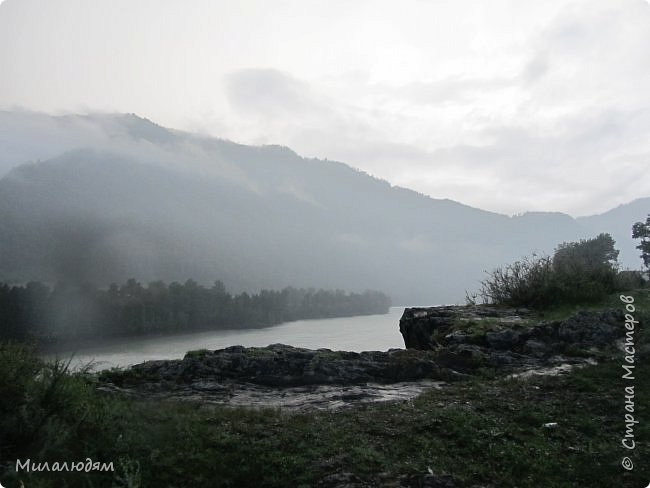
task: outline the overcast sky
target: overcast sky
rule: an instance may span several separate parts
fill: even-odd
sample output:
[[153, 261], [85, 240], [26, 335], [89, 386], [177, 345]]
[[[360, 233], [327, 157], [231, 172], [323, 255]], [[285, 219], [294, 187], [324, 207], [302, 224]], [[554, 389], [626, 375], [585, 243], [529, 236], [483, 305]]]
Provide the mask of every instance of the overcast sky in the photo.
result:
[[644, 0], [527, 1], [517, 0], [402, 0], [398, 1], [326, 0], [240, 0], [236, 1], [156, 0], [5, 0], [0, 6], [0, 109], [22, 108], [53, 113], [111, 111], [135, 113], [168, 127], [205, 133], [244, 143], [285, 144], [305, 156], [340, 160], [386, 180], [438, 198], [450, 198], [470, 205], [509, 214], [532, 210], [554, 210], [576, 215], [597, 213], [639, 197], [650, 196], [650, 4]]

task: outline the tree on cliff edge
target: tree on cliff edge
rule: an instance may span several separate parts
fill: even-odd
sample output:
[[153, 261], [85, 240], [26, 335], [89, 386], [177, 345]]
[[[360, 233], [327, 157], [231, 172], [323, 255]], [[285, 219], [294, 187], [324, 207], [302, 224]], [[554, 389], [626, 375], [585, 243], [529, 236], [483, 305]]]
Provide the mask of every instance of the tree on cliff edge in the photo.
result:
[[569, 303], [582, 303], [596, 300], [615, 291], [618, 268], [617, 260], [619, 251], [615, 249], [615, 241], [609, 234], [601, 233], [597, 237], [589, 239], [582, 239], [578, 242], [563, 243], [556, 248], [552, 263], [555, 283], [559, 292], [559, 298]]
[[638, 222], [633, 225], [632, 230], [632, 237], [635, 239], [641, 239], [640, 244], [635, 247], [641, 251], [641, 257], [646, 268], [650, 270], [650, 216], [649, 214], [645, 222]]

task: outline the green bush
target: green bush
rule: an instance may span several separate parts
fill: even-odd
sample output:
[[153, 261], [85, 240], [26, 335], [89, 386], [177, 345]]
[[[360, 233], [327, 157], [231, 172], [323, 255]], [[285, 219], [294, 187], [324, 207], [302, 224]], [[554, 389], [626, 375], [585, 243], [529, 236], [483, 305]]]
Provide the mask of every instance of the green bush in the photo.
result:
[[487, 278], [481, 282], [481, 287], [476, 296], [486, 303], [511, 306], [523, 306], [537, 309], [560, 304], [580, 304], [598, 301], [614, 292], [637, 288], [641, 278], [640, 274], [631, 272], [618, 272], [617, 261], [618, 252], [614, 247], [615, 242], [609, 234], [601, 234], [594, 238], [559, 245], [552, 258], [546, 256], [538, 257], [534, 255], [496, 269], [489, 273]]
[[645, 280], [641, 271], [625, 270], [621, 271], [616, 275], [614, 285], [616, 290], [619, 291], [631, 290], [643, 288], [646, 284], [646, 280]]
[[614, 248], [615, 242], [609, 234], [601, 234], [594, 238], [561, 244], [556, 250], [553, 259], [553, 268], [560, 291], [560, 295], [564, 303], [580, 303], [591, 302], [602, 299], [603, 297], [616, 291], [616, 277], [618, 273], [617, 259], [619, 251]]
[[559, 290], [553, 271], [551, 259], [545, 256], [541, 257], [531, 256], [502, 267], [497, 268], [490, 273], [486, 279], [481, 282], [481, 288], [478, 293], [484, 303], [489, 303], [512, 306], [524, 306], [538, 308], [549, 305], [558, 298]]
[[[101, 450], [104, 443], [102, 433], [108, 413], [108, 405], [93, 389], [91, 383], [82, 377], [84, 373], [70, 374], [68, 370], [69, 362], [61, 361], [43, 362], [30, 346], [0, 342], [0, 441], [0, 471], [3, 481], [25, 481], [25, 485], [32, 485], [35, 477], [39, 479], [37, 486], [50, 486], [46, 480], [51, 479], [53, 483], [67, 475], [60, 473], [42, 473], [36, 475], [23, 471], [16, 473], [16, 459], [25, 462], [28, 458], [35, 462], [82, 461], [89, 457], [98, 462], [102, 457]], [[111, 479], [114, 473], [103, 473], [100, 477]], [[80, 476], [69, 472], [67, 476]]]

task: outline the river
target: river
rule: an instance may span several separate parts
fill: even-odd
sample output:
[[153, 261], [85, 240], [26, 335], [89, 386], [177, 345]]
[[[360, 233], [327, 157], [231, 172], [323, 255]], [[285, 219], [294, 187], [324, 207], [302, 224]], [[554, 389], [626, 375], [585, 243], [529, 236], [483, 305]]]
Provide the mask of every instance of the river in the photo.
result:
[[198, 349], [219, 349], [234, 345], [253, 346], [259, 347], [277, 343], [313, 349], [326, 348], [334, 350], [362, 351], [383, 350], [405, 347], [399, 329], [399, 320], [405, 307], [391, 307], [388, 314], [325, 319], [293, 321], [266, 328], [231, 330], [207, 331], [185, 334], [115, 340], [101, 345], [60, 352], [55, 356], [64, 359], [72, 358], [71, 366], [76, 369], [92, 362], [95, 370], [128, 366], [149, 360], [182, 358], [187, 351]]

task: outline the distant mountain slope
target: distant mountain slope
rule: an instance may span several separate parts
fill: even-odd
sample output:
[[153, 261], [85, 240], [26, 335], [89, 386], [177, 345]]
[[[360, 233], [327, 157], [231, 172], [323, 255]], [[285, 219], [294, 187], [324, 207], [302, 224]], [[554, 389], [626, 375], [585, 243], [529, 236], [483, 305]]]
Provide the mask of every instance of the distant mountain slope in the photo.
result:
[[14, 167], [27, 162], [50, 159], [67, 151], [82, 147], [102, 147], [107, 148], [118, 141], [124, 142], [130, 140], [132, 143], [141, 140], [157, 143], [162, 143], [166, 137], [168, 142], [173, 138], [173, 133], [150, 122], [132, 115], [95, 114], [91, 115], [70, 115], [55, 117], [40, 113], [7, 111], [0, 111], [0, 177], [4, 176]]
[[[221, 279], [234, 291], [289, 286], [341, 288], [349, 290], [378, 289], [391, 293], [396, 303], [425, 304], [462, 301], [465, 289], [474, 289], [484, 270], [534, 252], [551, 252], [558, 243], [612, 230], [613, 220], [577, 220], [559, 213], [531, 213], [511, 218], [446, 200], [433, 199], [379, 180], [338, 162], [302, 158], [288, 148], [276, 146], [254, 147], [165, 129], [133, 115], [104, 115], [53, 117], [36, 114], [17, 114], [19, 122], [13, 127], [10, 112], [0, 113], [0, 128], [17, 127], [0, 136], [0, 153], [21, 155], [17, 164], [4, 159], [5, 168], [13, 167], [0, 182], [0, 280], [63, 280], [90, 281], [100, 285], [134, 276], [141, 280], [184, 280], [191, 277], [203, 282]], [[41, 162], [22, 164], [36, 153]], [[618, 219], [640, 220], [623, 212]], [[11, 152], [1, 152], [5, 144], [11, 146]], [[33, 131], [28, 118], [34, 117]]]

